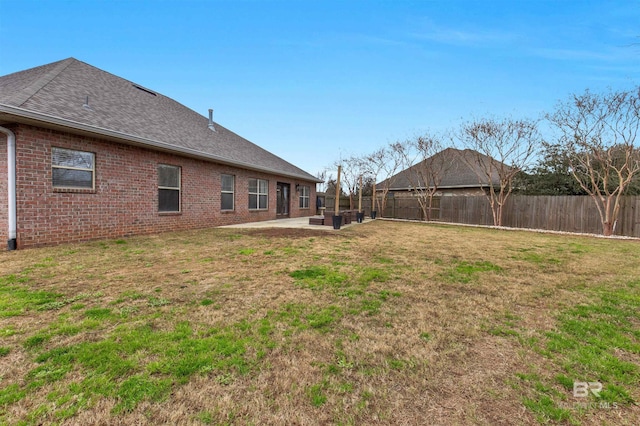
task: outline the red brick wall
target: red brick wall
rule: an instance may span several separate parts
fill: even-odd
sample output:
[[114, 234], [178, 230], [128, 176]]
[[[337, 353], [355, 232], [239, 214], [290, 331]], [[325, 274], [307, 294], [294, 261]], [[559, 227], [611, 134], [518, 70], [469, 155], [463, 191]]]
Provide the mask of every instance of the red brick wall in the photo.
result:
[[[290, 218], [315, 214], [315, 187], [314, 183], [226, 166], [200, 160], [114, 143], [108, 141], [23, 125], [10, 126], [16, 135], [17, 156], [17, 238], [18, 248], [104, 238], [112, 238], [177, 230], [201, 228], [237, 223], [276, 219], [276, 182], [291, 184]], [[95, 152], [95, 191], [66, 191], [52, 188], [51, 151], [53, 147]], [[158, 213], [157, 164], [181, 166], [181, 213]], [[267, 211], [249, 211], [248, 206], [248, 181], [251, 177], [269, 180], [269, 207]], [[235, 200], [235, 212], [220, 211], [221, 173], [236, 175]], [[309, 185], [311, 189], [310, 209], [298, 209], [299, 201], [295, 188], [296, 184]], [[6, 143], [4, 157], [0, 153], [0, 168], [5, 167], [0, 189], [6, 194]], [[5, 225], [1, 231], [6, 236], [6, 200], [0, 210], [0, 225]]]

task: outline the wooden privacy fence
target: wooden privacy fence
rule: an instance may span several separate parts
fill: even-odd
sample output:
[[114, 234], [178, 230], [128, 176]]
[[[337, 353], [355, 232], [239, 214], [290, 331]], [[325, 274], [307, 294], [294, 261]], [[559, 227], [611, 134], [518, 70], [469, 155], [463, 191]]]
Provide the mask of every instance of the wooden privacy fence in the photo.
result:
[[[598, 212], [593, 199], [588, 196], [511, 196], [504, 207], [502, 224], [507, 227], [552, 230], [570, 232], [602, 234], [602, 226]], [[483, 196], [465, 197], [453, 197], [440, 198], [440, 221], [471, 224], [493, 225], [491, 210], [488, 198]], [[627, 236], [640, 237], [640, 196], [628, 196], [621, 199], [621, 209], [614, 234]]]
[[[326, 211], [335, 211], [335, 196], [331, 195], [327, 195], [325, 196], [319, 196], [322, 200], [322, 206], [326, 207]], [[350, 210], [350, 201], [348, 197], [341, 196], [339, 202], [340, 210]], [[357, 198], [354, 205], [357, 210]]]
[[[391, 217], [400, 219], [415, 220], [426, 220], [423, 210], [417, 199], [406, 197], [390, 197], [387, 200], [382, 216], [385, 217]], [[439, 220], [440, 198], [434, 198], [432, 203], [431, 214], [431, 220]]]
[[[569, 232], [602, 234], [602, 227], [597, 209], [592, 198], [588, 196], [534, 196], [512, 195], [505, 205], [503, 215], [503, 226], [507, 227], [552, 230]], [[434, 198], [431, 219], [445, 222], [486, 225], [493, 225], [493, 218], [488, 198], [484, 196], [449, 196]], [[621, 208], [614, 234], [640, 238], [640, 196], [627, 196], [622, 198]], [[382, 217], [416, 220], [425, 220], [424, 215], [417, 199], [413, 197], [388, 197]], [[371, 211], [371, 197], [363, 197], [363, 209], [368, 217]], [[348, 209], [348, 198], [345, 203]]]
[[[382, 215], [384, 217], [417, 220], [423, 220], [425, 219], [420, 206], [415, 198], [399, 197], [388, 197], [385, 209]], [[362, 201], [362, 209], [366, 216], [371, 216], [372, 205], [371, 196], [363, 196]], [[335, 196], [329, 195], [321, 196], [323, 205], [326, 206], [326, 211], [333, 211], [335, 203]], [[350, 210], [350, 201], [348, 197], [340, 197], [340, 210]], [[437, 207], [440, 200], [434, 198], [434, 205], [435, 209], [433, 209], [432, 218], [438, 219]], [[358, 200], [355, 196], [353, 209], [358, 209]], [[377, 212], [378, 216], [380, 216], [380, 212]]]

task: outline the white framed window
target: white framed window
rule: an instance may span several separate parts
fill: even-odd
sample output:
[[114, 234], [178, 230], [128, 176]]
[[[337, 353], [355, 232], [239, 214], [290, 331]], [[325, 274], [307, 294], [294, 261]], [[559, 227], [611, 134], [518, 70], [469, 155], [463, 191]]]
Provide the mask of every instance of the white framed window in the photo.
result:
[[158, 164], [158, 212], [180, 212], [181, 210], [180, 200], [181, 184], [181, 168], [177, 166]]
[[235, 181], [235, 175], [221, 174], [221, 210], [234, 210]]
[[52, 147], [52, 182], [54, 188], [87, 189], [95, 189], [95, 154], [90, 152], [81, 151]]
[[299, 189], [300, 193], [299, 194], [299, 208], [305, 209], [309, 209], [310, 197], [310, 187], [308, 186], [300, 186]]
[[268, 209], [268, 181], [261, 179], [249, 179], [249, 186], [248, 190], [249, 200], [249, 210], [255, 210]]

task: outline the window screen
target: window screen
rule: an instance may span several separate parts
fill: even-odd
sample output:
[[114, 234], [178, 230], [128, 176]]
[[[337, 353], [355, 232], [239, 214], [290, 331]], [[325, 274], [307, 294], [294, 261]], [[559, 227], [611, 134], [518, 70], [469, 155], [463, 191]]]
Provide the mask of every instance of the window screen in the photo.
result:
[[310, 192], [310, 187], [308, 186], [300, 186], [299, 207], [302, 208], [309, 208]]
[[260, 179], [249, 179], [249, 209], [268, 209], [268, 181]]
[[221, 177], [221, 210], [234, 210], [234, 194], [235, 180], [235, 176], [223, 174]]
[[53, 147], [52, 150], [52, 176], [53, 186], [57, 188], [70, 188], [93, 189], [94, 185], [95, 161], [95, 153], [80, 151], [58, 148]]
[[180, 212], [180, 167], [160, 164], [162, 165], [158, 165], [158, 212]]

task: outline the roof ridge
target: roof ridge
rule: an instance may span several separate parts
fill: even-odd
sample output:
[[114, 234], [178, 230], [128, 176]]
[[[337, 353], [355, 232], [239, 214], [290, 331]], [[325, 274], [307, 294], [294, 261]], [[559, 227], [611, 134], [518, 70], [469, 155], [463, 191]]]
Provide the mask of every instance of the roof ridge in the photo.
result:
[[[317, 182], [315, 177], [263, 147], [216, 123], [216, 132], [212, 132], [207, 125], [207, 117], [180, 102], [152, 89], [145, 89], [137, 83], [77, 59], [71, 57], [59, 61], [0, 77], [0, 111], [16, 118], [16, 122], [33, 121], [64, 130], [88, 132], [118, 142], [167, 151], [238, 167]], [[92, 108], [89, 112], [81, 103], [89, 94], [92, 98]], [[153, 96], [135, 89], [142, 87], [144, 92], [152, 92]]]
[[20, 107], [39, 91], [43, 88], [70, 65], [74, 62], [78, 62], [75, 58], [71, 57], [60, 61], [50, 70], [46, 72], [29, 85], [9, 98], [7, 103]]

